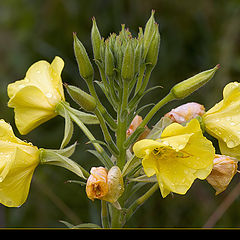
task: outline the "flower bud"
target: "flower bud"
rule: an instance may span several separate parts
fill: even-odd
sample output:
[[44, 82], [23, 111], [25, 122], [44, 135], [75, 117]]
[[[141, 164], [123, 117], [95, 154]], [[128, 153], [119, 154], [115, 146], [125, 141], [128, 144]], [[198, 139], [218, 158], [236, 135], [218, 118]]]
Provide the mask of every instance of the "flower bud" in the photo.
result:
[[91, 39], [93, 51], [94, 57], [97, 60], [101, 60], [101, 55], [100, 51], [101, 45], [101, 36], [99, 30], [98, 30], [96, 22], [95, 17], [93, 17], [92, 20], [93, 23], [91, 33]]
[[213, 68], [209, 70], [202, 72], [194, 76], [175, 85], [171, 90], [171, 92], [177, 100], [178, 99], [184, 98], [186, 97], [195, 91], [206, 83], [212, 78], [219, 67], [220, 65], [218, 64]]
[[157, 23], [154, 23], [155, 31], [153, 37], [153, 38], [150, 45], [146, 56], [146, 60], [145, 61], [150, 64], [154, 67], [156, 64], [158, 59], [158, 55], [160, 43], [160, 36], [159, 32], [158, 25]]
[[115, 69], [114, 62], [114, 57], [112, 52], [110, 48], [108, 43], [106, 43], [105, 54], [105, 73], [108, 78], [109, 78], [113, 77], [114, 73], [114, 67]]
[[94, 71], [91, 63], [85, 48], [78, 38], [77, 39], [76, 33], [73, 33], [74, 43], [74, 51], [76, 59], [78, 64], [79, 72], [82, 78], [86, 81], [92, 81], [94, 73]]
[[214, 160], [213, 167], [213, 168], [210, 174], [206, 179], [211, 186], [216, 190], [216, 195], [224, 191], [227, 187], [235, 174], [236, 174], [237, 170], [237, 159], [223, 155], [216, 155]]
[[92, 200], [97, 199], [104, 200], [113, 203], [117, 201], [118, 199], [122, 194], [124, 190], [123, 180], [122, 176], [121, 171], [118, 166], [114, 166], [108, 171], [102, 167], [92, 167], [90, 172], [91, 174], [87, 181], [86, 190], [86, 191], [88, 198]]
[[121, 72], [121, 76], [124, 81], [131, 81], [134, 77], [134, 58], [134, 51], [132, 47], [130, 40], [127, 44], [124, 54], [123, 59]]
[[82, 107], [85, 111], [92, 112], [95, 110], [96, 106], [96, 102], [95, 98], [90, 95], [87, 93], [83, 91], [79, 88], [71, 85], [65, 84], [64, 84], [69, 94], [74, 101]]
[[155, 11], [153, 9], [151, 15], [151, 16], [149, 20], [147, 21], [144, 31], [144, 36], [143, 34], [144, 40], [144, 46], [143, 59], [145, 59], [147, 55], [154, 33], [155, 29], [154, 23], [155, 23], [154, 15]]
[[191, 120], [192, 119], [198, 117], [196, 116], [201, 116], [205, 113], [205, 109], [203, 105], [193, 102], [189, 102], [191, 103], [184, 104], [176, 108], [171, 110], [169, 113], [165, 114], [164, 118], [165, 117], [166, 117], [170, 118], [173, 122], [176, 122], [180, 124]]

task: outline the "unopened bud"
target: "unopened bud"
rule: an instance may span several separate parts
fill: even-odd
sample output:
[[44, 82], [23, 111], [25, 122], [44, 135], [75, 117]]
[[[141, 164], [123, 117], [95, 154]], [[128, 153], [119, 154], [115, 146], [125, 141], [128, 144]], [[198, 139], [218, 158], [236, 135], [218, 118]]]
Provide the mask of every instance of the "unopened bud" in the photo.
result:
[[210, 174], [206, 179], [211, 186], [216, 190], [216, 195], [224, 191], [227, 187], [237, 171], [237, 159], [223, 155], [216, 155], [214, 160], [213, 167], [213, 168]]
[[171, 89], [171, 92], [177, 100], [178, 99], [184, 98], [186, 97], [195, 91], [206, 83], [210, 80], [211, 80], [220, 65], [218, 64], [213, 68], [209, 70], [202, 72], [196, 75], [177, 84]]
[[124, 54], [123, 59], [121, 72], [121, 76], [124, 81], [131, 81], [134, 77], [134, 71], [135, 73], [134, 66], [134, 51], [132, 47], [130, 40], [127, 44]]
[[118, 199], [122, 194], [124, 190], [124, 188], [123, 179], [121, 171], [118, 166], [114, 166], [108, 171], [102, 167], [92, 167], [90, 172], [91, 174], [87, 181], [86, 190], [86, 191], [88, 198], [92, 200], [97, 199], [104, 200], [113, 203], [117, 201]]
[[95, 17], [93, 17], [92, 20], [93, 23], [91, 33], [91, 39], [93, 51], [94, 57], [97, 60], [101, 60], [101, 36], [96, 23]]
[[79, 72], [82, 78], [86, 81], [92, 81], [93, 79], [94, 71], [91, 63], [85, 48], [78, 38], [77, 39], [76, 33], [73, 33], [74, 43], [74, 51], [76, 59], [78, 64]]
[[147, 53], [145, 62], [152, 65], [154, 67], [156, 65], [158, 58], [159, 49], [160, 43], [160, 36], [159, 32], [158, 25], [157, 23], [154, 24], [155, 30], [154, 35], [153, 37]]
[[79, 88], [71, 85], [64, 84], [69, 94], [74, 101], [85, 110], [89, 112], [94, 112], [94, 111], [96, 107], [96, 102], [95, 98], [90, 95]]
[[144, 33], [143, 38], [144, 36], [144, 46], [143, 59], [145, 59], [151, 43], [154, 33], [155, 29], [154, 23], [155, 23], [154, 15], [155, 11], [153, 9], [151, 15], [151, 16], [147, 22], [145, 26]]
[[176, 108], [171, 110], [169, 113], [165, 114], [164, 118], [165, 117], [166, 117], [170, 118], [173, 122], [176, 122], [180, 124], [183, 123], [190, 121], [192, 119], [198, 117], [196, 116], [201, 116], [205, 113], [205, 109], [203, 105], [193, 102], [189, 102], [191, 103], [184, 104]]
[[112, 52], [108, 44], [106, 44], [105, 53], [105, 72], [106, 76], [110, 78], [111, 77], [113, 77], [114, 73], [114, 67], [115, 69], [114, 62], [114, 57]]

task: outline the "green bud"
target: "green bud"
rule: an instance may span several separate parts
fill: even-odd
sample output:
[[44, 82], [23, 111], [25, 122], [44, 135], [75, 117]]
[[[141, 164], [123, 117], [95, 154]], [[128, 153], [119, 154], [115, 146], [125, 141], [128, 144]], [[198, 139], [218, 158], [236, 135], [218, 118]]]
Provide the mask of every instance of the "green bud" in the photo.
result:
[[213, 68], [209, 70], [202, 72], [196, 75], [177, 84], [171, 89], [171, 92], [177, 100], [178, 99], [184, 98], [186, 97], [195, 91], [209, 81], [214, 75], [217, 70], [218, 68], [219, 70], [220, 65], [218, 64]]
[[94, 112], [94, 111], [96, 107], [96, 102], [95, 98], [90, 95], [87, 93], [83, 91], [79, 88], [71, 85], [64, 84], [69, 94], [74, 101], [78, 104], [86, 111], [90, 112]]
[[155, 11], [153, 9], [151, 15], [150, 19], [147, 22], [145, 26], [143, 38], [144, 40], [144, 47], [143, 58], [145, 59], [149, 48], [155, 31], [155, 27], [154, 22], [155, 24], [154, 15]]
[[91, 39], [93, 51], [94, 57], [97, 60], [101, 60], [101, 55], [100, 51], [101, 45], [101, 36], [96, 23], [95, 17], [93, 17], [92, 20], [93, 23], [91, 33]]
[[127, 44], [124, 54], [123, 59], [122, 67], [121, 72], [121, 76], [123, 80], [127, 81], [131, 81], [134, 77], [134, 67], [135, 63], [134, 58], [134, 51], [132, 47], [130, 40]]
[[140, 67], [142, 59], [141, 56], [142, 58], [142, 41], [139, 41], [135, 49], [134, 56], [135, 54], [135, 65], [134, 67], [135, 71], [135, 75], [137, 73], [139, 73], [140, 69]]
[[114, 62], [114, 57], [112, 52], [108, 44], [106, 44], [105, 55], [105, 73], [107, 77], [112, 77], [114, 74], [114, 67], [115, 69]]
[[158, 25], [157, 23], [153, 24], [155, 25], [155, 31], [151, 44], [150, 43], [149, 49], [147, 53], [146, 59], [146, 63], [150, 63], [153, 67], [156, 65], [158, 58], [159, 49], [160, 43], [160, 36], [159, 32]]
[[74, 43], [74, 50], [75, 56], [77, 61], [80, 74], [82, 78], [86, 81], [92, 81], [93, 79], [94, 71], [91, 63], [85, 48], [78, 38], [77, 39], [76, 33], [73, 33]]

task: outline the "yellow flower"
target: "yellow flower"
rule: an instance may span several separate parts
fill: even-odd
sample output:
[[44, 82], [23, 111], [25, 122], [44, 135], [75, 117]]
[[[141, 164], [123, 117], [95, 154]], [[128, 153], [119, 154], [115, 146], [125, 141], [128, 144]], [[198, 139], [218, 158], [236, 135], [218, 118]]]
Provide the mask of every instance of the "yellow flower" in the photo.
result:
[[56, 116], [57, 114], [55, 111], [56, 105], [61, 101], [65, 99], [63, 89], [61, 77], [61, 72], [64, 66], [63, 60], [59, 57], [55, 57], [52, 63], [50, 64], [46, 61], [41, 60], [33, 64], [28, 70], [24, 79], [15, 82], [8, 85], [8, 95], [10, 99], [7, 106], [14, 108], [15, 114], [15, 119], [16, 125], [18, 129], [21, 134], [26, 134], [41, 124]]
[[211, 135], [218, 139], [220, 148], [222, 154], [227, 155], [233, 157], [240, 157], [240, 83], [236, 82], [231, 82], [224, 87], [223, 94], [223, 100], [218, 103], [209, 110], [202, 116], [206, 131]]
[[136, 156], [140, 158], [143, 158], [142, 163], [144, 170], [147, 176], [150, 177], [156, 174], [162, 196], [166, 197], [171, 191], [180, 194], [185, 194], [196, 178], [204, 179], [208, 176], [212, 169], [215, 150], [210, 141], [203, 137], [199, 122], [195, 119], [192, 119], [185, 127], [177, 123], [173, 123], [164, 129], [160, 139], [155, 140], [149, 139], [140, 140], [134, 144], [133, 149]]
[[38, 148], [34, 146], [30, 143], [26, 143], [26, 142], [19, 139], [15, 136], [12, 129], [10, 125], [5, 122], [4, 120], [0, 120], [0, 202], [6, 206], [11, 207], [17, 207], [21, 205], [25, 202], [28, 195], [30, 185], [33, 173], [36, 167], [39, 163], [39, 153]]

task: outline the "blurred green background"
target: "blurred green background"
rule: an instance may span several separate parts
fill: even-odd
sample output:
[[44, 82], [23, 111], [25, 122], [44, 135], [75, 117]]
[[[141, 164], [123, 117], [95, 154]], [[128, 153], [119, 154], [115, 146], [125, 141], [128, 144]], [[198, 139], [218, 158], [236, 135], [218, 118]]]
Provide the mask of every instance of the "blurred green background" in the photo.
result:
[[[63, 81], [80, 87], [86, 91], [86, 84], [79, 76], [77, 67], [74, 57], [72, 43], [72, 32], [77, 32], [78, 37], [84, 44], [91, 58], [92, 54], [90, 38], [91, 24], [91, 18], [95, 16], [101, 35], [106, 38], [112, 32], [118, 33], [121, 29], [121, 24], [125, 23], [135, 37], [139, 26], [143, 27], [150, 16], [152, 8], [156, 10], [155, 19], [159, 24], [161, 36], [161, 43], [158, 63], [153, 73], [149, 86], [159, 85], [164, 86], [147, 95], [141, 102], [141, 106], [147, 103], [155, 103], [170, 90], [174, 84], [204, 70], [210, 69], [220, 62], [221, 67], [213, 79], [205, 86], [187, 98], [183, 100], [169, 104], [160, 111], [149, 125], [150, 128], [161, 116], [172, 108], [189, 101], [194, 101], [204, 104], [207, 110], [222, 98], [222, 89], [229, 81], [236, 81], [240, 79], [240, 0], [203, 0], [197, 1], [185, 0], [181, 1], [177, 0], [86, 0], [0, 0], [0, 105], [1, 117], [12, 125], [17, 136], [31, 142], [38, 147], [51, 148], [59, 148], [63, 134], [64, 121], [61, 117], [57, 117], [42, 125], [25, 136], [21, 136], [15, 128], [13, 110], [7, 107], [8, 99], [6, 89], [8, 84], [25, 76], [26, 71], [33, 62], [43, 59], [51, 62], [56, 54], [64, 59], [65, 65], [62, 75]], [[84, 188], [76, 184], [65, 183], [70, 179], [78, 180], [76, 176], [59, 167], [47, 166], [38, 166], [35, 172], [27, 201], [21, 208], [8, 208], [0, 205], [0, 227], [13, 228], [23, 227], [28, 228], [54, 228], [66, 227], [58, 220], [63, 220], [75, 224], [87, 222], [100, 223], [100, 201], [91, 202], [86, 196]], [[226, 191], [217, 196], [211, 186], [205, 181], [196, 180], [185, 196], [175, 194], [163, 199], [158, 191], [140, 208], [125, 227], [159, 227], [163, 228], [190, 227], [198, 228], [203, 226], [212, 214], [233, 189], [239, 181], [239, 175], [237, 174]], [[72, 158], [89, 170], [93, 166], [101, 165], [95, 157], [86, 151], [92, 146], [84, 144], [88, 141], [76, 126], [73, 141], [78, 140], [78, 147]], [[238, 197], [213, 227], [240, 227], [240, 198]], [[102, 139], [101, 133], [97, 127], [90, 127], [94, 132], [97, 139]], [[105, 99], [100, 95], [101, 100], [106, 104]]]

